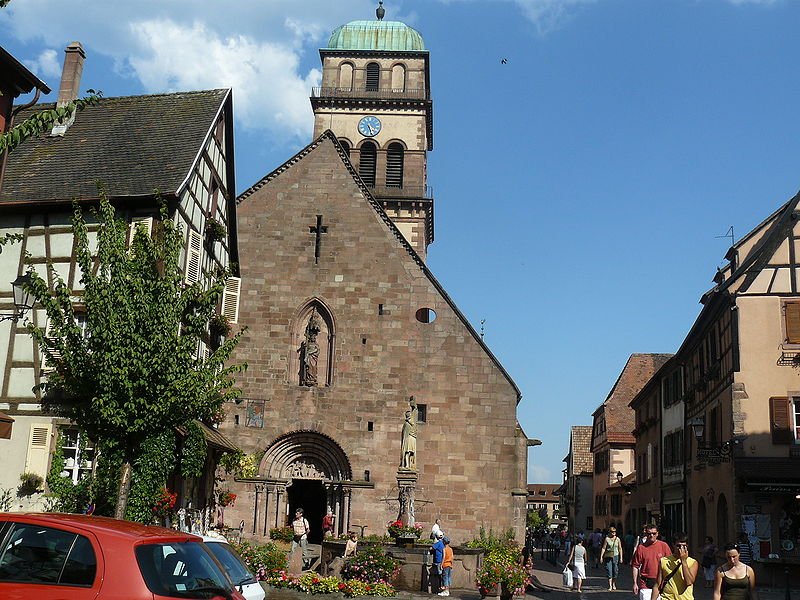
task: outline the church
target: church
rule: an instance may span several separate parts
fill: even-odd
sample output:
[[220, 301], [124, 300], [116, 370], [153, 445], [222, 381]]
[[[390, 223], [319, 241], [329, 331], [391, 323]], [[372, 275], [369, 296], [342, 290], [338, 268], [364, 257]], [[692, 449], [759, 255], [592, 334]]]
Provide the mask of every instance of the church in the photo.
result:
[[455, 544], [474, 538], [482, 526], [497, 533], [512, 529], [518, 540], [524, 539], [528, 441], [517, 420], [518, 387], [426, 266], [426, 250], [434, 238], [434, 201], [427, 185], [427, 153], [433, 149], [433, 108], [431, 99], [429, 53], [419, 32], [401, 22], [385, 20], [382, 5], [375, 20], [353, 21], [336, 29], [321, 52], [322, 86], [311, 91], [315, 138], [310, 144], [244, 192], [236, 199], [241, 282], [239, 324], [247, 327], [234, 360], [247, 362], [248, 370], [236, 379], [243, 397], [228, 406], [220, 431], [259, 463], [257, 474], [247, 478], [230, 476], [220, 485], [238, 495], [234, 506], [226, 507], [227, 524], [244, 523], [245, 536], [266, 539], [270, 529], [287, 525], [300, 506], [311, 524], [311, 542], [321, 539], [321, 519], [329, 510], [334, 516], [334, 534], [382, 535], [399, 514], [428, 530], [437, 517]]

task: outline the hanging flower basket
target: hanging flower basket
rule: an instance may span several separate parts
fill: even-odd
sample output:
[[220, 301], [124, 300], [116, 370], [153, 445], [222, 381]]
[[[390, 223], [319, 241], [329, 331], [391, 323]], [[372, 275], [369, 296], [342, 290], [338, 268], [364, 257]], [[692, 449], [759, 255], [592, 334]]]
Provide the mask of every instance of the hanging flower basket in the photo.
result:
[[205, 231], [206, 239], [210, 242], [222, 241], [227, 234], [227, 230], [223, 224], [212, 218], [206, 220]]

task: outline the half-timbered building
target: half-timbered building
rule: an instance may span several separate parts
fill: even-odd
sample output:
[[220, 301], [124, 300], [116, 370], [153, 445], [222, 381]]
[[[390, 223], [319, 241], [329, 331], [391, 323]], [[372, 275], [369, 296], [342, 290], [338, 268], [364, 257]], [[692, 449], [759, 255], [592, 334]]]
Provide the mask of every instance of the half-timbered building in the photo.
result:
[[780, 554], [785, 564], [800, 566], [800, 555], [796, 547], [800, 528], [800, 368], [800, 194], [777, 210], [732, 247], [726, 256], [728, 263], [715, 274], [715, 287], [702, 297], [703, 308], [676, 356], [684, 368], [685, 383], [682, 396], [685, 402], [687, 459], [687, 513], [694, 543], [697, 548], [708, 534], [720, 543], [736, 540], [742, 531], [748, 536], [754, 555], [763, 567], [770, 567], [770, 554]]
[[[151, 232], [160, 212], [161, 201], [166, 202], [169, 218], [179, 225], [185, 237], [182, 258], [187, 283], [204, 282], [208, 274], [237, 262], [233, 144], [232, 93], [230, 89], [127, 97], [106, 98], [78, 113], [73, 120], [37, 138], [28, 140], [8, 155], [0, 193], [0, 234], [22, 234], [21, 242], [5, 246], [0, 257], [0, 310], [13, 312], [11, 282], [28, 269], [35, 269], [53, 283], [47, 264], [73, 291], [77, 314], [81, 311], [80, 273], [74, 257], [74, 243], [70, 219], [74, 202], [85, 209], [99, 202], [98, 183], [104, 186], [121, 219]], [[23, 319], [0, 322], [0, 410], [15, 418], [12, 439], [3, 446], [4, 466], [0, 473], [0, 488], [16, 488], [22, 471], [46, 476], [58, 427], [69, 431], [62, 437], [68, 475], [76, 481], [92, 470], [95, 461], [90, 444], [80, 439], [81, 433], [69, 424], [42, 413], [40, 393], [33, 390], [46, 375], [38, 349], [26, 331]], [[68, 46], [57, 105], [67, 104], [77, 96], [84, 53], [78, 42]], [[237, 322], [239, 277], [230, 278], [222, 309], [232, 322]], [[34, 309], [26, 317], [39, 326], [47, 327], [45, 311]], [[54, 104], [33, 105], [16, 116], [19, 121]], [[208, 432], [209, 443], [217, 449], [230, 448], [221, 436]], [[210, 494], [213, 477], [203, 484], [202, 493]]]

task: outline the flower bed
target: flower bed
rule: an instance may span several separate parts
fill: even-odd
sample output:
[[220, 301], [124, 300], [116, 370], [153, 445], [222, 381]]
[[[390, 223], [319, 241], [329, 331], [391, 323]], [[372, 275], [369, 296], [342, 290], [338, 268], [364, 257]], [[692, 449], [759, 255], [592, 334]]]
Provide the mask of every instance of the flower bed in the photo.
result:
[[287, 556], [285, 552], [274, 544], [270, 543], [262, 545], [256, 545], [246, 541], [236, 543], [231, 541], [231, 545], [243, 560], [251, 572], [254, 573], [259, 581], [265, 581], [275, 573], [280, 572], [286, 569], [288, 564]]
[[521, 554], [518, 548], [514, 547], [492, 549], [484, 559], [476, 577], [476, 585], [482, 596], [493, 595], [493, 591], [500, 587], [506, 596], [516, 595], [521, 596], [525, 594], [525, 590], [530, 582], [529, 575], [526, 568], [520, 562]]
[[394, 588], [391, 584], [384, 582], [368, 583], [356, 580], [342, 581], [335, 577], [322, 577], [315, 573], [306, 573], [298, 577], [292, 577], [284, 571], [271, 574], [265, 581], [268, 585], [281, 589], [291, 589], [303, 592], [307, 594], [319, 594], [342, 593], [345, 597], [369, 596], [393, 597], [396, 593]]
[[385, 583], [390, 581], [398, 574], [401, 562], [386, 555], [381, 547], [373, 546], [359, 552], [354, 556], [346, 560], [341, 571], [342, 577], [346, 580], [355, 580], [370, 584]]

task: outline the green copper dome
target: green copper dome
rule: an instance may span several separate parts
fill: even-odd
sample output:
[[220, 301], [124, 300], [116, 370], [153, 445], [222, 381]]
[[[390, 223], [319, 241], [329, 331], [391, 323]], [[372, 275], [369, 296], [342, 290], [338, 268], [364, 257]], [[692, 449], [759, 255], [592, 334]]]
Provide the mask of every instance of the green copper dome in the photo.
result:
[[414, 29], [399, 21], [386, 21], [378, 20], [366, 21], [361, 20], [350, 22], [337, 28], [331, 35], [326, 49], [347, 50], [409, 51], [424, 51], [425, 47], [421, 35]]

